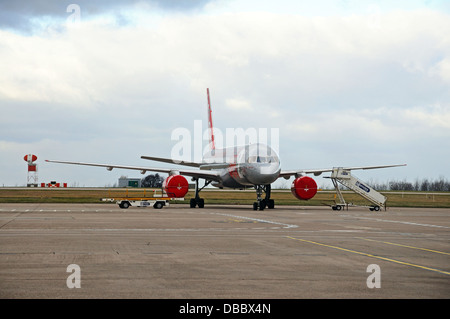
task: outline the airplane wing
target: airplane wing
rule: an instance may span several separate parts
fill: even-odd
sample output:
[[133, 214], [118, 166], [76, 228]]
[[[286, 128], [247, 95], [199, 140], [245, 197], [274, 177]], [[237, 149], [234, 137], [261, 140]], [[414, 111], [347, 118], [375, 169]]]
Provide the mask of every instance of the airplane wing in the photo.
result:
[[219, 173], [215, 171], [193, 170], [186, 169], [168, 168], [159, 168], [140, 166], [129, 166], [110, 164], [89, 163], [83, 162], [62, 161], [52, 160], [45, 160], [46, 162], [66, 164], [81, 165], [89, 166], [104, 167], [110, 171], [115, 168], [120, 169], [124, 169], [137, 170], [144, 174], [148, 171], [157, 172], [167, 173], [169, 174], [174, 172], [178, 174], [192, 177], [201, 178], [209, 180], [220, 181]]
[[[313, 174], [316, 176], [318, 176], [325, 172], [332, 172], [334, 168], [329, 168], [325, 169], [313, 169], [297, 170], [285, 171], [281, 171], [279, 177], [284, 177], [282, 178], [288, 179], [292, 176], [299, 176], [305, 174]], [[391, 165], [371, 166], [349, 167], [345, 167], [342, 169], [347, 170], [361, 170], [376, 169], [394, 167], [402, 166], [406, 166], [406, 164], [394, 164], [396, 165]]]

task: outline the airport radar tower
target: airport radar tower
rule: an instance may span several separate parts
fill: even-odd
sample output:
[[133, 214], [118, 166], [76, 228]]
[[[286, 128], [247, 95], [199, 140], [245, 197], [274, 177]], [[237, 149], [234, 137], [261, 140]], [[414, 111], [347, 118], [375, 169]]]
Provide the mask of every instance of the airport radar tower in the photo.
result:
[[27, 187], [36, 187], [38, 186], [38, 182], [37, 165], [38, 164], [34, 163], [37, 159], [37, 155], [29, 154], [24, 156], [24, 159], [28, 164]]

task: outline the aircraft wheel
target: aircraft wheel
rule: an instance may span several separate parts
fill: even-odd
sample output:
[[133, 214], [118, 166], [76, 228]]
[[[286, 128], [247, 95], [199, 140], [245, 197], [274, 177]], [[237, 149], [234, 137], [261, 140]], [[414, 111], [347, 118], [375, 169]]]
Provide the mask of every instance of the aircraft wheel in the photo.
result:
[[259, 209], [261, 210], [264, 210], [265, 209], [267, 205], [267, 201], [264, 199], [260, 201], [260, 205]]
[[163, 204], [161, 202], [157, 202], [152, 206], [156, 209], [162, 209], [163, 208]]
[[274, 209], [275, 204], [273, 199], [269, 199], [271, 200], [268, 200], [268, 208], [270, 209]]
[[205, 199], [201, 198], [197, 201], [199, 202], [197, 203], [199, 208], [204, 208], [204, 200]]
[[253, 210], [255, 210], [255, 212], [258, 208], [258, 204], [259, 203], [255, 202], [253, 204]]
[[196, 204], [196, 200], [193, 198], [191, 198], [190, 201], [190, 208], [195, 208], [197, 203]]

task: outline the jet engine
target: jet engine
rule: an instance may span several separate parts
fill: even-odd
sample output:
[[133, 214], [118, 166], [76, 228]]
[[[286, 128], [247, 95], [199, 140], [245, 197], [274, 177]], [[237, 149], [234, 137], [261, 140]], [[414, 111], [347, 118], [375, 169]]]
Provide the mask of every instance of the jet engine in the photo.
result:
[[308, 200], [315, 196], [317, 192], [317, 185], [313, 178], [306, 176], [302, 176], [297, 178], [293, 181], [293, 182], [291, 186], [291, 191], [294, 196], [300, 200]]
[[186, 178], [180, 175], [172, 175], [170, 176], [164, 180], [163, 184], [163, 188], [169, 197], [180, 198], [184, 197], [188, 191], [189, 186]]

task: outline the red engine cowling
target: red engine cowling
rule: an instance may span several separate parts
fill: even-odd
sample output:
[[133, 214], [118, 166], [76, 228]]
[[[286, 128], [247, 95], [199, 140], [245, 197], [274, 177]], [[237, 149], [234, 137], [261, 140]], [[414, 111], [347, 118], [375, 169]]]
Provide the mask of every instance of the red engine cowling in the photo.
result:
[[317, 192], [317, 185], [313, 178], [306, 176], [301, 176], [303, 177], [296, 178], [293, 182], [291, 186], [291, 191], [294, 196], [300, 200], [308, 200], [314, 197]]
[[167, 194], [170, 197], [181, 198], [185, 196], [188, 191], [189, 186], [187, 181], [186, 178], [180, 175], [172, 175], [170, 176], [164, 180], [163, 185], [164, 190]]

